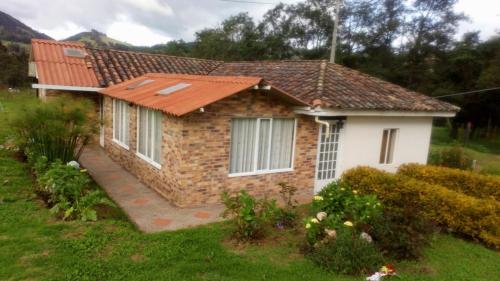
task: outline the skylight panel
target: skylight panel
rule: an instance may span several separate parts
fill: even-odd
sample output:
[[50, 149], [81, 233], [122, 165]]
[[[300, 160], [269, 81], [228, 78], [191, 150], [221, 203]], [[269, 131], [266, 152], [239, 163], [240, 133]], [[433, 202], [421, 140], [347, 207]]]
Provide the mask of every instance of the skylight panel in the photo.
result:
[[65, 55], [71, 57], [84, 58], [86, 55], [85, 51], [81, 49], [73, 48], [64, 48], [63, 50]]
[[128, 90], [136, 89], [137, 88], [151, 83], [155, 81], [150, 79], [145, 79], [147, 80], [143, 80], [129, 85], [127, 87]]
[[178, 84], [168, 87], [157, 92], [159, 94], [163, 95], [167, 95], [172, 93], [186, 88], [191, 86], [191, 84], [185, 83], [178, 83]]

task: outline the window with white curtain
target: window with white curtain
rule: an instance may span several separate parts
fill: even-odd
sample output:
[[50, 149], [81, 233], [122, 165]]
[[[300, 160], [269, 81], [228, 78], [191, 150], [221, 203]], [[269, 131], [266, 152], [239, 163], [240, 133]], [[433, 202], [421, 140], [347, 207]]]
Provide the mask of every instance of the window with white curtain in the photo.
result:
[[161, 157], [162, 135], [162, 113], [159, 111], [149, 109], [141, 107], [138, 107], [138, 118], [137, 141], [138, 141], [137, 148], [137, 152], [139, 156], [159, 169], [161, 166]]
[[129, 147], [129, 107], [127, 102], [119, 100], [113, 99], [113, 141], [119, 144], [128, 150]]
[[399, 130], [395, 129], [384, 129], [383, 132], [382, 138], [382, 142], [380, 156], [380, 164], [390, 164], [393, 162], [395, 145], [397, 132]]
[[247, 174], [285, 170], [288, 170], [292, 168], [295, 131], [295, 119], [291, 118], [236, 118], [232, 119], [231, 138], [230, 165], [230, 174]]

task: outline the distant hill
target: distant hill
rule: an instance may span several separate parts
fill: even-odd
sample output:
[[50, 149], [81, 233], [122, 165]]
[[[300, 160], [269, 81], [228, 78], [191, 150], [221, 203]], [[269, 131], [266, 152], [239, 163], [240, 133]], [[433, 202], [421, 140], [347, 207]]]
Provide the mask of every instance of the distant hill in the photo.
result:
[[19, 43], [30, 44], [32, 38], [43, 39], [52, 39], [52, 38], [31, 28], [20, 21], [9, 15], [1, 11], [0, 12], [0, 40], [6, 42], [14, 42]]
[[108, 37], [106, 34], [93, 29], [88, 32], [82, 32], [67, 38], [62, 41], [78, 41], [83, 42], [86, 46], [90, 47], [101, 48], [109, 48], [123, 50], [130, 50], [134, 48], [134, 46], [130, 44]]

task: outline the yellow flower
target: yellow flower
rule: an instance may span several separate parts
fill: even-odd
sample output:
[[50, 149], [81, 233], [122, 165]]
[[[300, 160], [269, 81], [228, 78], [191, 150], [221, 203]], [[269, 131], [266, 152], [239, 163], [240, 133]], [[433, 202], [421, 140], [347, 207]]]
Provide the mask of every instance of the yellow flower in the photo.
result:
[[342, 188], [339, 189], [342, 191], [344, 191], [346, 189], [342, 187]]
[[315, 218], [312, 218], [311, 221], [313, 223], [319, 223], [319, 220]]
[[350, 221], [345, 221], [344, 224], [346, 226], [352, 227], [353, 225], [354, 224]]
[[306, 229], [309, 229], [311, 226], [310, 222], [309, 224], [308, 222], [305, 226]]
[[357, 194], [359, 192], [356, 190], [351, 191], [355, 194]]
[[81, 173], [84, 173], [88, 171], [85, 169], [80, 170]]
[[314, 200], [318, 201], [322, 201], [323, 199], [323, 197], [321, 196], [316, 195], [315, 197], [314, 195]]

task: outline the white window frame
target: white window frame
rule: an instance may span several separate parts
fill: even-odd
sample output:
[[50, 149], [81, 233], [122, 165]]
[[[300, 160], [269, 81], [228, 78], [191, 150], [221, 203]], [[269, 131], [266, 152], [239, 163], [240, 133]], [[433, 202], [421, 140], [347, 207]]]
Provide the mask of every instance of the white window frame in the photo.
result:
[[[140, 129], [140, 110], [153, 111], [157, 111], [145, 107], [137, 106], [136, 109], [136, 120], [137, 124], [136, 128], [136, 155], [141, 159], [152, 165], [154, 167], [158, 169], [162, 169], [162, 164], [155, 161], [151, 158], [139, 152], [139, 143], [140, 139], [139, 135]], [[154, 148], [155, 137], [153, 137], [150, 141], [150, 146], [151, 144]], [[163, 150], [160, 151], [160, 152], [160, 162], [162, 159]], [[162, 145], [163, 141], [163, 133], [161, 138], [160, 145]], [[148, 128], [148, 118], [146, 118], [146, 125]], [[163, 123], [161, 127], [163, 131]], [[163, 115], [162, 117], [162, 122], [163, 120]], [[154, 129], [154, 125], [153, 123], [153, 127]], [[157, 119], [152, 119], [155, 120]]]
[[[384, 128], [382, 131], [381, 146], [381, 150], [379, 153], [379, 165], [391, 165], [397, 161], [395, 161], [396, 157], [396, 151], [397, 143], [400, 131], [398, 128]], [[385, 131], [388, 131], [388, 136], [387, 141], [385, 147], [385, 151], [384, 160], [385, 161], [381, 162], [380, 156], [382, 153], [383, 136]], [[389, 151], [391, 141], [390, 140], [393, 134], [394, 136], [394, 145], [392, 148], [392, 161], [388, 162]]]
[[[129, 144], [125, 143], [121, 140], [117, 139], [115, 132], [115, 115], [117, 104], [117, 103], [124, 104], [127, 111], [127, 117], [131, 116], [130, 115], [130, 112], [128, 103], [122, 100], [113, 99], [112, 102], [112, 110], [113, 108], [112, 117], [112, 124], [113, 122], [112, 131], [113, 132], [112, 141], [114, 142], [120, 146], [127, 150], [129, 150]], [[129, 137], [128, 138], [129, 143], [130, 141], [130, 121], [128, 117], [127, 120], [120, 120], [119, 119], [120, 125], [117, 130], [123, 129], [121, 130], [126, 130]]]
[[[228, 177], [232, 177], [249, 176], [265, 174], [289, 172], [294, 171], [295, 148], [296, 144], [297, 124], [297, 118], [281, 117], [261, 117], [257, 118], [251, 117], [239, 117], [242, 118], [257, 119], [256, 132], [255, 138], [256, 138], [255, 144], [255, 148], [253, 163], [253, 171], [247, 172], [233, 173], [229, 172]], [[270, 147], [268, 149], [268, 162], [267, 169], [257, 170], [258, 164], [258, 142], [260, 131], [260, 125], [261, 120], [270, 120], [269, 146], [271, 145], [273, 125], [273, 119], [294, 119], [294, 128], [292, 146], [291, 163], [289, 168], [274, 169], [270, 169], [271, 151]], [[231, 164], [229, 160], [229, 171]], [[231, 121], [231, 131], [232, 129], [232, 119]], [[229, 155], [229, 159], [231, 159], [231, 155]], [[238, 119], [237, 117], [233, 119]]]

